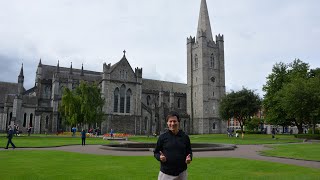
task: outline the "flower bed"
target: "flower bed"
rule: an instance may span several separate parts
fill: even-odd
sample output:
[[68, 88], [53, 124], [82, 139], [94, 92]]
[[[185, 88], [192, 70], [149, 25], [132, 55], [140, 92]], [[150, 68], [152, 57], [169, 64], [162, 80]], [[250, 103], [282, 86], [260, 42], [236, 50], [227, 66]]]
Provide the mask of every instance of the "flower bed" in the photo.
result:
[[[123, 133], [113, 133], [113, 137], [120, 138], [122, 138], [132, 136], [131, 134]], [[102, 136], [104, 137], [111, 137], [110, 133], [107, 133]]]

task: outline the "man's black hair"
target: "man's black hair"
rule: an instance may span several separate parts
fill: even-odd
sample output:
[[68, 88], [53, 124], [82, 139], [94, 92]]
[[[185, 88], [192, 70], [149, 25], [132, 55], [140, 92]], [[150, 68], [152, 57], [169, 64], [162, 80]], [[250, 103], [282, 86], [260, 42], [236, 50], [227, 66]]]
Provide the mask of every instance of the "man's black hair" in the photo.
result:
[[170, 111], [167, 115], [166, 118], [166, 122], [168, 122], [168, 120], [171, 116], [172, 117], [176, 116], [178, 120], [179, 123], [180, 121], [180, 117], [178, 113], [179, 112], [174, 111]]

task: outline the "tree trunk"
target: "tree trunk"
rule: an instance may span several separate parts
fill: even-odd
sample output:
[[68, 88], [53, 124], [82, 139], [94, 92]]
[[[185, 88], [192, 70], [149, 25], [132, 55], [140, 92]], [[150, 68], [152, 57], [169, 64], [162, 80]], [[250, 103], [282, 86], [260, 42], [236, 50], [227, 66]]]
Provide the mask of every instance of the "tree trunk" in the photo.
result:
[[296, 125], [298, 129], [298, 134], [303, 134], [303, 130], [302, 123], [300, 124], [297, 123]]
[[315, 120], [311, 121], [313, 122], [312, 133], [313, 134], [315, 134], [316, 125]]
[[241, 129], [242, 139], [244, 138], [244, 137], [243, 124], [240, 124]]

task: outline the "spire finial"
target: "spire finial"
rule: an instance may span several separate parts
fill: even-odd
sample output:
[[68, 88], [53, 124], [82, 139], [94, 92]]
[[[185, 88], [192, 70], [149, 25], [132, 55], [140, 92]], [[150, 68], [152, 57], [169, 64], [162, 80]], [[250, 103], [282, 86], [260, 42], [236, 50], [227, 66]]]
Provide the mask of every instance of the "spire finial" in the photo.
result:
[[39, 61], [38, 67], [41, 67], [42, 66], [41, 57]]
[[71, 61], [71, 64], [69, 74], [73, 74], [72, 63]]
[[58, 61], [56, 71], [56, 73], [59, 73], [59, 59]]
[[23, 73], [23, 62], [21, 68], [20, 72], [19, 77], [23, 77], [24, 76]]
[[126, 50], [123, 51], [125, 57]]
[[203, 36], [206, 36], [207, 40], [209, 40], [213, 41], [211, 28], [209, 16], [207, 6], [206, 0], [201, 0], [201, 3], [199, 17], [198, 24], [197, 35], [197, 39]]
[[82, 62], [81, 74], [82, 77], [84, 75], [83, 68], [83, 64]]

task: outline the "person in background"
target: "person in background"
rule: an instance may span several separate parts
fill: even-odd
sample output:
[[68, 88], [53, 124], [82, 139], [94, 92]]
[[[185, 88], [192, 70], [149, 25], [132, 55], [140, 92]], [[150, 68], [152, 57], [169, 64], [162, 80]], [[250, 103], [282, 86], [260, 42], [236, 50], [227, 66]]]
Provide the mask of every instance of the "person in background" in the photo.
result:
[[159, 136], [156, 146], [154, 150], [154, 157], [161, 163], [160, 171], [158, 175], [158, 180], [165, 180], [172, 179], [187, 180], [187, 166], [192, 160], [192, 151], [189, 136], [185, 134], [182, 130], [179, 130], [180, 117], [177, 112], [172, 111], [167, 115], [166, 119], [168, 127], [168, 131], [167, 131]]
[[32, 127], [30, 126], [29, 125], [27, 132], [28, 132], [28, 136], [30, 136]]
[[113, 138], [114, 138], [114, 130], [112, 128], [110, 132], [110, 137]]
[[271, 135], [272, 133], [272, 137], [274, 140], [276, 132], [275, 128], [272, 128]]
[[16, 147], [12, 141], [13, 135], [14, 135], [14, 131], [11, 127], [10, 125], [7, 136], [8, 140], [7, 144], [5, 148], [6, 149], [8, 149], [9, 144], [11, 144], [12, 148], [15, 149]]
[[86, 132], [83, 128], [81, 132], [82, 146], [85, 146], [86, 134]]

